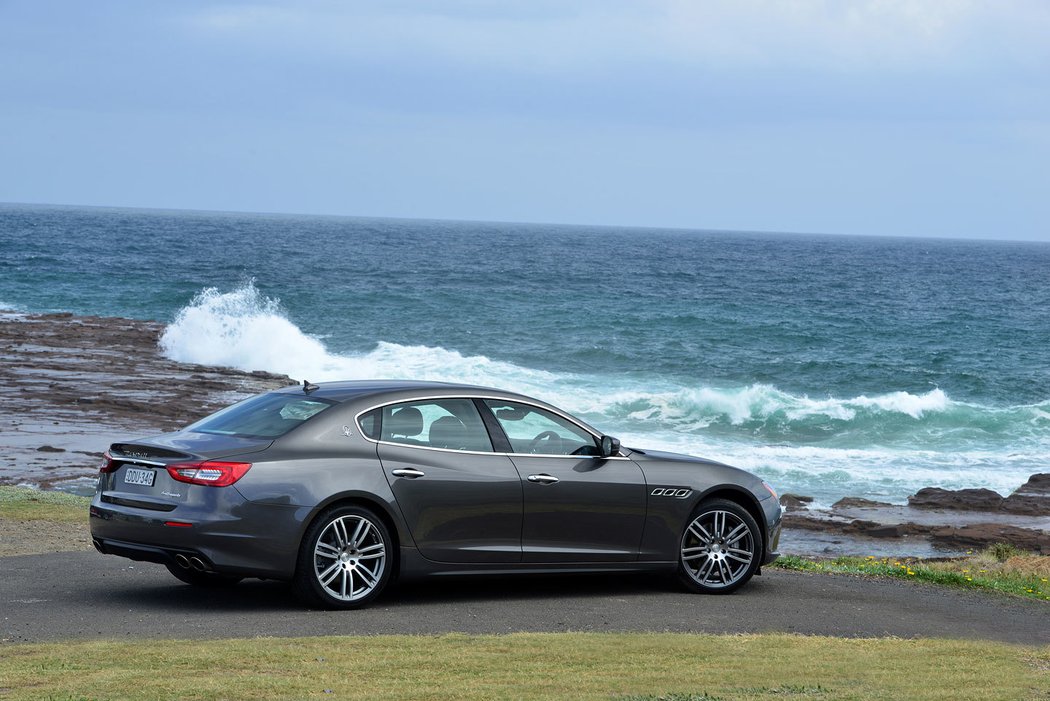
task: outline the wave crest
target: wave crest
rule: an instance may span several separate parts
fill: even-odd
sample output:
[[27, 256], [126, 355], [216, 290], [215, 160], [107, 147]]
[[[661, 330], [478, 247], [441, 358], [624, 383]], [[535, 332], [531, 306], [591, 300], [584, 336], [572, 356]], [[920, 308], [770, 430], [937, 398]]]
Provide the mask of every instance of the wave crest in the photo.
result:
[[196, 295], [189, 305], [181, 309], [173, 322], [165, 330], [160, 340], [160, 346], [166, 357], [180, 362], [229, 367], [245, 370], [267, 370], [300, 377], [305, 370], [325, 364], [327, 351], [321, 342], [306, 335], [282, 313], [278, 299], [265, 298], [251, 281], [239, 289], [224, 293], [215, 288], [206, 288]]
[[330, 352], [322, 341], [305, 333], [285, 316], [278, 299], [265, 297], [251, 282], [231, 292], [221, 292], [216, 288], [203, 289], [186, 307], [182, 308], [161, 336], [160, 345], [165, 357], [181, 362], [231, 367], [247, 371], [260, 370], [286, 374], [295, 379], [316, 381], [376, 378], [451, 381], [479, 384], [511, 384], [536, 388], [558, 383], [560, 377], [548, 372], [526, 368], [480, 356], [469, 356], [439, 347], [407, 346], [380, 341], [371, 352], [361, 355], [345, 355]]
[[876, 414], [901, 415], [920, 420], [929, 414], [947, 411], [956, 405], [940, 388], [918, 395], [901, 391], [870, 397], [812, 399], [806, 396], [793, 395], [766, 384], [756, 384], [745, 387], [721, 389], [709, 387], [679, 389], [671, 392], [651, 394], [624, 393], [611, 398], [613, 407], [624, 415], [639, 419], [662, 418], [681, 421], [694, 420], [700, 428], [719, 421], [738, 426], [753, 422], [778, 418], [788, 421], [805, 421], [817, 418], [846, 422]]

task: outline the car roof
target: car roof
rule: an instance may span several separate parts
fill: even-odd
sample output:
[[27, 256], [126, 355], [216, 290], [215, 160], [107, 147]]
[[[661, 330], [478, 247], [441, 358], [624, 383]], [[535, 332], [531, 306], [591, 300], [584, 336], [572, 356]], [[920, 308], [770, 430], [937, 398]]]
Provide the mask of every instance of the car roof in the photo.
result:
[[[355, 410], [364, 410], [388, 403], [435, 397], [453, 397], [458, 396], [502, 399], [522, 402], [551, 410], [555, 413], [570, 417], [573, 421], [596, 435], [603, 435], [578, 417], [569, 415], [554, 405], [527, 395], [485, 386], [433, 381], [371, 379], [363, 380], [311, 383], [307, 396], [321, 398], [344, 404], [356, 405]], [[304, 385], [292, 385], [275, 391], [283, 393], [304, 393]]]

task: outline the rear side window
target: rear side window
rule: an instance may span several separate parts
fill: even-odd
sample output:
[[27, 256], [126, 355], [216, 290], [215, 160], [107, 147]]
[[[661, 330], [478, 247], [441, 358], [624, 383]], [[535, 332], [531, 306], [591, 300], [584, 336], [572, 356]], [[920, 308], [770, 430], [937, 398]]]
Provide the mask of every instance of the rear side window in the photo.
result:
[[309, 398], [292, 394], [274, 393], [253, 397], [220, 411], [189, 426], [187, 430], [201, 433], [261, 438], [278, 438], [336, 403], [320, 398]]
[[379, 438], [378, 426], [381, 409], [374, 409], [359, 417], [359, 425], [364, 435], [374, 440]]

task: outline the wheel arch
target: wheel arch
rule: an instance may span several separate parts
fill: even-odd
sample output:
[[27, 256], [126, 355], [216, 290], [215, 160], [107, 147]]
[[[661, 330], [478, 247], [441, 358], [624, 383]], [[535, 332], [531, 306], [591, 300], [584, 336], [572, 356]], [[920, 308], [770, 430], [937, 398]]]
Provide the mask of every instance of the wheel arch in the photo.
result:
[[393, 541], [391, 550], [398, 555], [391, 558], [393, 566], [391, 576], [391, 582], [399, 577], [401, 567], [400, 546], [403, 541], [400, 524], [388, 505], [373, 495], [355, 492], [334, 495], [319, 504], [312, 512], [308, 518], [304, 520], [299, 537], [300, 542], [310, 528], [323, 514], [332, 509], [347, 506], [359, 506], [367, 508], [375, 513], [383, 522]]
[[761, 537], [760, 542], [762, 552], [758, 553], [760, 559], [764, 554], [768, 537], [767, 528], [763, 511], [757, 499], [749, 491], [733, 485], [720, 485], [703, 492], [695, 501], [692, 507], [692, 512], [706, 501], [714, 499], [722, 499], [736, 503], [747, 511], [755, 521], [759, 528]]

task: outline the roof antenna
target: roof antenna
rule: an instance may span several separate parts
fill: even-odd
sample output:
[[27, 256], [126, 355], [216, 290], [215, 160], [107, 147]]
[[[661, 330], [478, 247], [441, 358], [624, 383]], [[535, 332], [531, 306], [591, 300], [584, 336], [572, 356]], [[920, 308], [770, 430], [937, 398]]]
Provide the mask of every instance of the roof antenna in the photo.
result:
[[315, 384], [311, 384], [308, 380], [303, 380], [303, 389], [304, 393], [308, 394], [313, 391], [319, 388], [319, 386]]

